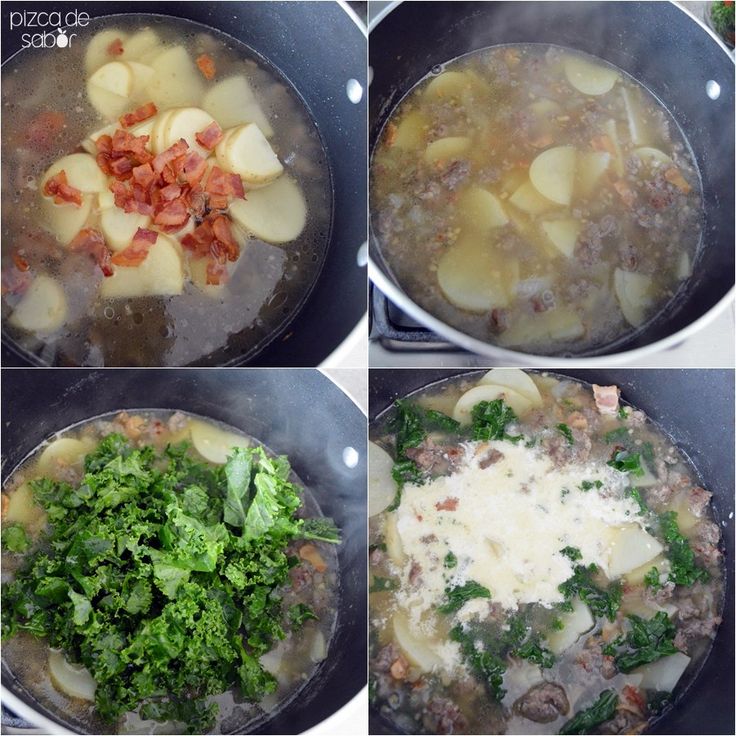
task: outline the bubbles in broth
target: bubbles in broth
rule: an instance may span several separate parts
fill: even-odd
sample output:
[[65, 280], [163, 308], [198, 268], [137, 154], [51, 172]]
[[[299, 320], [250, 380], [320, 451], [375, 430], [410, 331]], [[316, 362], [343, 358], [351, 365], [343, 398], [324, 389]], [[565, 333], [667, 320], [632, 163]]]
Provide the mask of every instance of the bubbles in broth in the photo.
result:
[[[4, 65], [2, 72], [4, 139], [2, 236], [3, 321], [6, 332], [23, 351], [46, 363], [64, 365], [202, 365], [221, 364], [254, 356], [294, 317], [312, 289], [325, 258], [332, 217], [331, 177], [320, 135], [299, 93], [264, 59], [231, 37], [188, 21], [157, 16], [126, 15], [92, 21], [65, 51], [23, 50]], [[204, 171], [183, 167], [184, 155], [174, 162], [177, 171], [163, 170], [140, 206], [126, 162], [114, 137], [124, 127], [118, 119], [154, 101], [157, 112], [124, 130], [134, 136], [150, 136], [141, 157], [126, 153], [135, 166], [170, 148], [181, 138], [206, 161]], [[196, 139], [214, 120], [224, 137], [211, 151]], [[103, 135], [113, 137], [113, 174], [93, 165], [107, 150]], [[58, 171], [48, 168], [58, 161], [73, 192], [58, 194]], [[171, 183], [165, 197], [182, 197], [162, 216], [166, 203], [156, 191]], [[207, 230], [221, 213], [230, 233]], [[230, 185], [232, 171], [244, 186], [245, 201]]]
[[476, 338], [512, 349], [544, 354], [579, 354], [611, 347], [658, 316], [687, 284], [697, 253], [702, 224], [701, 184], [692, 152], [675, 121], [652, 94], [623, 71], [601, 60], [564, 47], [521, 43], [474, 52], [436, 68], [414, 87], [389, 117], [373, 154], [371, 168], [371, 217], [380, 252], [399, 284], [418, 305], [448, 324]]

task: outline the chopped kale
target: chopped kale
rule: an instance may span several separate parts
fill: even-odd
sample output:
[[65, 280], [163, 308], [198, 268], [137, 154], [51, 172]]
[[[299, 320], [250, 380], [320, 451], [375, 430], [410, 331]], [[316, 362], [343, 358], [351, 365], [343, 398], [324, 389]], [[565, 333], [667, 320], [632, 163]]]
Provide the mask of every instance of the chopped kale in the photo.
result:
[[696, 564], [693, 551], [687, 538], [680, 532], [677, 521], [677, 513], [673, 511], [668, 511], [659, 516], [660, 529], [664, 540], [668, 548], [666, 554], [670, 562], [669, 580], [677, 585], [690, 586], [698, 581], [705, 582], [710, 578], [707, 571]]
[[301, 628], [307, 620], [318, 620], [318, 617], [310, 607], [303, 603], [298, 603], [291, 606], [288, 611], [288, 619], [295, 631]]
[[3, 525], [2, 532], [2, 548], [15, 553], [22, 553], [28, 550], [30, 544], [30, 540], [23, 526], [19, 524], [9, 524]]
[[648, 507], [641, 494], [641, 490], [636, 487], [630, 487], [625, 490], [625, 495], [631, 498], [636, 502], [639, 507], [638, 515], [647, 515], [650, 511]]
[[502, 398], [491, 401], [481, 401], [473, 407], [471, 414], [472, 423], [471, 428], [472, 438], [479, 441], [502, 440], [517, 442], [523, 439], [522, 435], [511, 436], [506, 431], [507, 425], [516, 421], [518, 418], [512, 408], [506, 405]]
[[554, 665], [555, 657], [552, 652], [541, 644], [538, 637], [533, 636], [512, 652], [518, 657], [527, 660], [538, 665], [543, 669], [550, 668]]
[[450, 632], [450, 639], [459, 643], [462, 655], [477, 679], [484, 683], [492, 697], [500, 703], [506, 692], [503, 687], [503, 679], [506, 668], [506, 664], [503, 658], [489, 649], [477, 647], [474, 635], [468, 631], [464, 631], [460, 625], [456, 625]]
[[643, 579], [645, 586], [655, 591], [659, 590], [662, 586], [660, 582], [660, 574], [658, 568], [654, 565], [645, 575]]
[[619, 671], [627, 673], [644, 664], [650, 663], [679, 651], [673, 642], [676, 632], [675, 624], [670, 620], [666, 611], [659, 611], [653, 618], [648, 620], [632, 614], [627, 616], [631, 624], [631, 629], [622, 644], [624, 648], [615, 655], [615, 664]]
[[619, 698], [615, 690], [611, 689], [602, 692], [593, 704], [587, 708], [580, 711], [571, 719], [566, 722], [560, 729], [559, 734], [566, 735], [592, 733], [594, 728], [614, 717]]
[[632, 453], [624, 449], [616, 449], [607, 464], [620, 472], [628, 473], [634, 476], [643, 476], [645, 472], [641, 465], [639, 453]]
[[575, 565], [573, 576], [559, 586], [558, 586], [566, 601], [559, 606], [563, 610], [572, 610], [572, 599], [577, 595], [590, 609], [595, 617], [607, 617], [610, 621], [614, 621], [621, 604], [621, 586], [617, 583], [610, 584], [607, 589], [602, 589], [593, 582], [593, 577], [597, 571], [597, 566], [591, 563], [590, 565]]
[[455, 554], [450, 550], [446, 555], [444, 559], [444, 567], [448, 569], [454, 569], [457, 565], [457, 558]]
[[603, 482], [599, 480], [590, 481], [588, 480], [583, 480], [579, 488], [581, 491], [586, 492], [594, 488], [599, 489], [603, 487]]
[[630, 440], [631, 436], [627, 427], [620, 427], [606, 433], [603, 438], [605, 442], [610, 444], [615, 443], [626, 443]]
[[570, 546], [566, 546], [566, 547], [560, 550], [560, 553], [567, 557], [572, 561], [577, 561], [582, 559], [582, 554], [579, 548], [574, 547]]
[[317, 518], [305, 519], [302, 528], [300, 536], [305, 539], [328, 542], [329, 543], [341, 543], [340, 532], [333, 519], [326, 517], [315, 517]]
[[555, 427], [565, 438], [569, 446], [574, 444], [574, 439], [571, 428], [567, 424], [563, 423], [559, 423]]
[[377, 593], [395, 590], [399, 587], [398, 583], [395, 579], [377, 576], [373, 576], [372, 582], [368, 592], [373, 593]]
[[626, 420], [628, 417], [628, 410], [626, 406], [620, 405], [618, 411], [618, 416], [620, 420]]
[[447, 602], [438, 608], [441, 613], [448, 614], [457, 612], [468, 601], [475, 598], [491, 598], [491, 592], [485, 587], [474, 581], [469, 581], [461, 586], [446, 589]]

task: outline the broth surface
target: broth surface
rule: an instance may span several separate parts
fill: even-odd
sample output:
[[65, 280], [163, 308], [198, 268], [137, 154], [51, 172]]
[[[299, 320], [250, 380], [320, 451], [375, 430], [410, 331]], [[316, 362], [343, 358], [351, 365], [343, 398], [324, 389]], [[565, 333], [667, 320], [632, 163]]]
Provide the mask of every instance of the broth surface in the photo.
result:
[[540, 44], [498, 46], [469, 54], [437, 67], [414, 87], [392, 113], [373, 153], [371, 168], [371, 217], [380, 252], [398, 283], [416, 303], [446, 323], [474, 337], [504, 347], [542, 354], [578, 354], [594, 351], [623, 339], [661, 313], [690, 278], [700, 239], [702, 214], [700, 178], [690, 149], [674, 119], [649, 91], [622, 71], [601, 60], [570, 49]]
[[[5, 64], [2, 71], [3, 137], [3, 211], [2, 218], [3, 324], [8, 333], [25, 350], [51, 365], [212, 365], [252, 357], [293, 318], [311, 291], [324, 262], [332, 221], [331, 179], [323, 143], [302, 99], [276, 69], [250, 49], [222, 33], [181, 19], [133, 15], [93, 20], [68, 49], [22, 51]], [[88, 252], [73, 252], [47, 230], [39, 209], [44, 171], [60, 157], [83, 150], [79, 145], [108, 122], [92, 107], [85, 89], [85, 52], [98, 32], [113, 31], [128, 39], [148, 29], [158, 36], [162, 53], [182, 45], [193, 62], [205, 53], [217, 63], [215, 77], [208, 81], [195, 69], [204, 94], [225, 80], [244, 75], [258, 104], [274, 132], [269, 141], [286, 171], [277, 181], [294, 180], [306, 205], [306, 223], [296, 240], [274, 245], [237, 226], [233, 234], [240, 247], [239, 259], [228, 266], [227, 282], [220, 286], [204, 285], [204, 270], [178, 242], [199, 221], [194, 217], [182, 231], [171, 234], [182, 259], [184, 281], [182, 293], [110, 299], [99, 293], [106, 278]], [[62, 287], [67, 313], [62, 325], [40, 330], [20, 329], [11, 318], [34, 278], [47, 275]], [[86, 227], [98, 227], [102, 206], [95, 193]], [[159, 105], [158, 117], [182, 104]]]

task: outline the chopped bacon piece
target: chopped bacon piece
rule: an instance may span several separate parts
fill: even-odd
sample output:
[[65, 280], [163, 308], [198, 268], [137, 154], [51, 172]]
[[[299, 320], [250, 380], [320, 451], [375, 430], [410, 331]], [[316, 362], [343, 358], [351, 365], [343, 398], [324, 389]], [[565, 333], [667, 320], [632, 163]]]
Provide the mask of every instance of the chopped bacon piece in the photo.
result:
[[207, 192], [212, 195], [227, 195], [231, 194], [231, 190], [232, 184], [228, 175], [223, 172], [221, 168], [217, 166], [213, 166], [208, 176], [204, 187]]
[[122, 157], [121, 158], [111, 159], [108, 165], [110, 171], [112, 175], [119, 179], [126, 179], [132, 177], [133, 164], [128, 158]]
[[210, 210], [226, 210], [228, 206], [229, 202], [227, 195], [209, 195], [208, 203]]
[[226, 282], [228, 274], [226, 264], [223, 260], [217, 257], [210, 256], [208, 262], [206, 270], [206, 285], [219, 285]]
[[646, 701], [639, 689], [630, 685], [625, 685], [622, 692], [626, 701], [636, 709], [640, 714], [644, 714], [646, 711]]
[[118, 128], [112, 136], [112, 154], [121, 155], [131, 154], [137, 160], [138, 165], [153, 160], [153, 154], [149, 151], [145, 147], [149, 140], [149, 136], [145, 135], [139, 136], [135, 136], [129, 132]]
[[216, 73], [216, 68], [214, 60], [207, 54], [201, 54], [196, 60], [196, 65], [207, 80], [212, 80]]
[[238, 174], [233, 173], [228, 175], [231, 192], [234, 197], [239, 198], [245, 199], [245, 193], [242, 180]]
[[83, 228], [74, 238], [69, 244], [69, 249], [74, 252], [85, 252], [91, 255], [106, 277], [112, 276], [113, 272], [111, 261], [111, 255], [105, 243], [103, 235], [99, 231], [92, 228]]
[[14, 264], [17, 269], [22, 272], [26, 272], [30, 269], [30, 265], [28, 261], [19, 253], [15, 251], [12, 256]]
[[195, 137], [197, 142], [203, 147], [208, 150], [213, 150], [224, 137], [223, 132], [217, 122], [214, 121], [202, 131], [196, 133]]
[[214, 238], [213, 228], [210, 222], [205, 220], [190, 233], [183, 237], [181, 241], [182, 246], [190, 250], [196, 255], [200, 257], [207, 255], [210, 251], [210, 246]]
[[135, 267], [144, 262], [152, 245], [157, 241], [158, 233], [154, 231], [142, 228], [138, 228], [130, 245], [123, 250], [117, 253], [112, 257], [111, 262], [115, 265], [127, 267]]
[[593, 389], [595, 402], [600, 414], [605, 415], [613, 415], [617, 413], [619, 406], [620, 389], [616, 386], [600, 386], [593, 383]]
[[456, 511], [459, 501], [459, 499], [455, 497], [448, 497], [442, 501], [435, 504], [435, 508], [439, 511]]
[[55, 111], [43, 111], [33, 118], [27, 127], [24, 132], [24, 137], [31, 147], [35, 149], [47, 150], [56, 144], [56, 140], [59, 133], [65, 125], [65, 114]]
[[124, 51], [123, 43], [120, 38], [116, 38], [108, 45], [107, 50], [108, 55], [115, 56], [123, 55]]
[[68, 184], [65, 171], [62, 170], [48, 179], [45, 184], [43, 190], [44, 195], [54, 198], [54, 202], [58, 204], [67, 203], [72, 203], [79, 207], [82, 205], [82, 194], [80, 190]]
[[156, 176], [150, 163], [146, 163], [133, 168], [132, 172], [134, 181], [144, 190], [148, 190], [155, 181], [156, 180]]
[[188, 221], [189, 215], [184, 200], [180, 198], [168, 203], [159, 211], [155, 214], [153, 220], [155, 224], [165, 226], [182, 226]]
[[148, 102], [135, 110], [120, 117], [120, 123], [125, 129], [152, 117], [157, 114], [157, 106], [152, 102]]
[[227, 256], [227, 260], [236, 261], [239, 255], [239, 247], [232, 234], [231, 225], [231, 221], [223, 215], [219, 215], [214, 218], [212, 222], [212, 228], [215, 240], [218, 243], [223, 247], [219, 249], [219, 252]]
[[203, 190], [198, 186], [190, 188], [187, 193], [186, 191], [185, 198], [190, 212], [196, 217], [200, 218], [204, 215], [207, 205], [207, 197]]
[[182, 193], [182, 189], [180, 185], [176, 184], [170, 184], [159, 190], [160, 196], [163, 201], [168, 202], [179, 198]]
[[99, 136], [95, 143], [98, 152], [108, 154], [108, 155], [112, 153], [112, 136], [105, 134], [100, 136]]
[[186, 152], [189, 147], [185, 139], [181, 139], [164, 151], [153, 158], [153, 168], [156, 173], [161, 174], [164, 170], [166, 166]]
[[185, 155], [176, 160], [173, 165], [174, 169], [178, 176], [191, 186], [197, 185], [204, 175], [207, 169], [207, 165], [206, 160], [199, 155], [196, 151], [190, 151]]

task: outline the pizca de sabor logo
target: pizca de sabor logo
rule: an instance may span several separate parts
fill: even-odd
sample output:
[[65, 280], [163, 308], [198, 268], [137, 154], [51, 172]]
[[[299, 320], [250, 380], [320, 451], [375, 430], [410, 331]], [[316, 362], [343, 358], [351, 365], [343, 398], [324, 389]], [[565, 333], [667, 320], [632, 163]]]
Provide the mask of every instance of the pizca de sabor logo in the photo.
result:
[[83, 11], [72, 10], [67, 12], [55, 11], [27, 11], [11, 11], [9, 19], [10, 25], [10, 30], [21, 31], [21, 45], [22, 49], [31, 48], [39, 48], [48, 49], [55, 48], [64, 49], [72, 46], [74, 40], [79, 35], [73, 30], [87, 27], [90, 21], [90, 15]]

